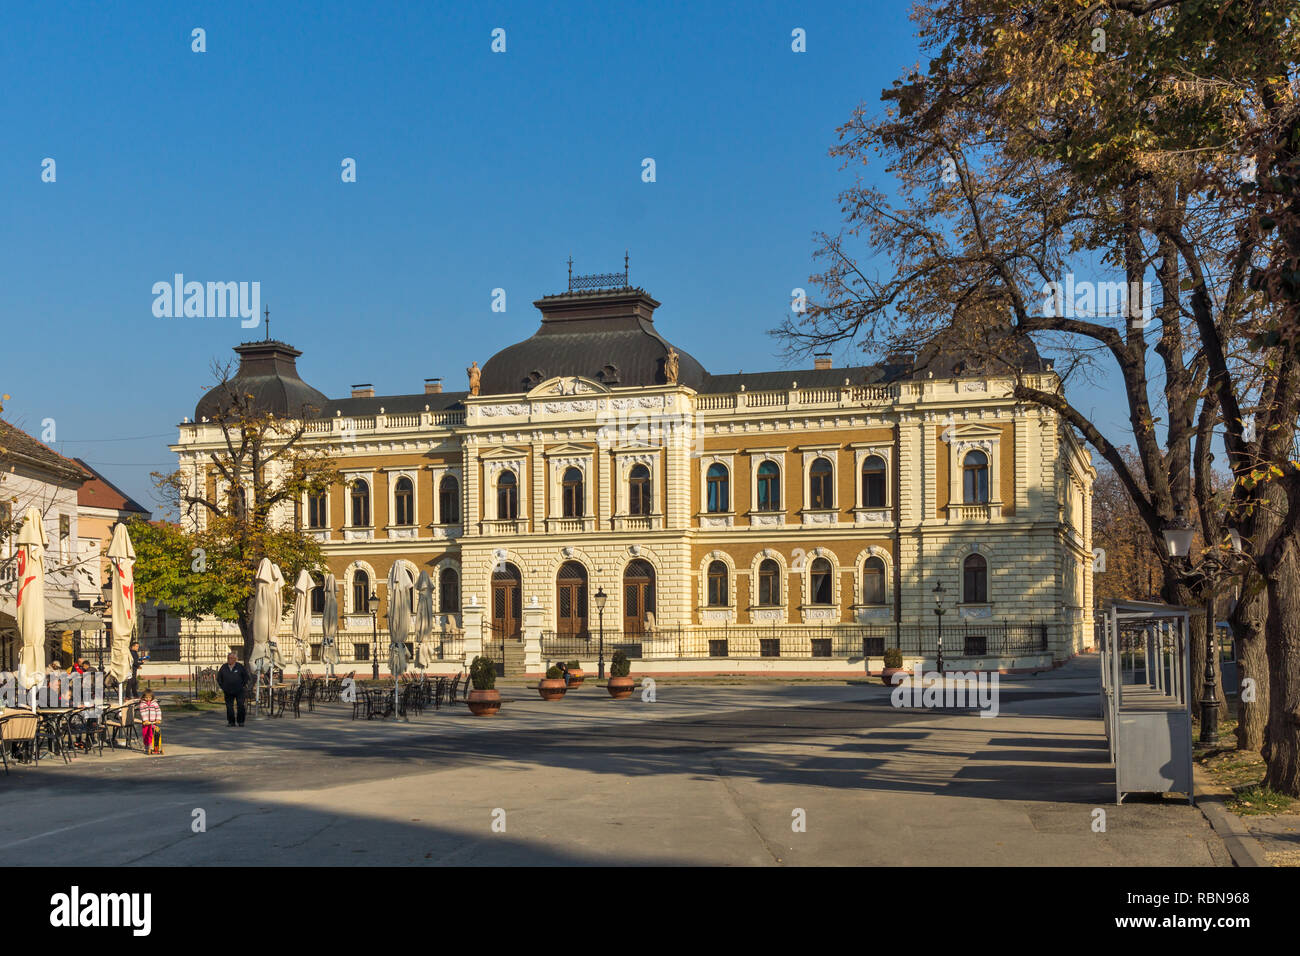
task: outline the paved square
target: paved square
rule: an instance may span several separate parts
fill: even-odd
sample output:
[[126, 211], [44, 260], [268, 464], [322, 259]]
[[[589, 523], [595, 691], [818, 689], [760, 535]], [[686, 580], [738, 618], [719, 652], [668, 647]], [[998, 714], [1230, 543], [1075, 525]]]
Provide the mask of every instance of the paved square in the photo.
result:
[[[988, 720], [972, 712], [895, 710], [885, 687], [862, 684], [658, 685], [657, 702], [613, 701], [593, 682], [556, 703], [543, 703], [532, 689], [504, 688], [505, 705], [498, 719], [471, 718], [462, 704], [400, 722], [354, 721], [343, 704], [229, 729], [220, 711], [169, 719], [165, 757], [120, 752], [15, 769], [0, 790], [0, 843], [10, 860], [56, 865], [389, 864], [1058, 865], [1231, 865], [1222, 842], [1194, 806], [1170, 798], [1113, 805], [1113, 779], [1097, 709], [1095, 661], [1082, 660], [1049, 675], [1002, 681], [1000, 716]], [[1092, 832], [1093, 810], [1106, 810], [1106, 833]], [[195, 809], [205, 812], [206, 832], [192, 831]], [[806, 815], [806, 833], [792, 830], [796, 808]], [[492, 830], [497, 809], [504, 810], [505, 832]]]

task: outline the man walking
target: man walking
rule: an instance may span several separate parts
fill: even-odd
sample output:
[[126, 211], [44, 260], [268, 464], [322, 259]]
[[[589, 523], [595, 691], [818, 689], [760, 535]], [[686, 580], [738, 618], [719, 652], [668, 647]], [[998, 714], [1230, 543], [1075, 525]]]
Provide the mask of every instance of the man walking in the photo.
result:
[[139, 696], [138, 683], [138, 673], [141, 663], [149, 658], [140, 654], [140, 647], [138, 641], [132, 640], [129, 646], [131, 658], [131, 675], [126, 686], [126, 696], [133, 699]]
[[226, 663], [220, 669], [217, 676], [217, 682], [224, 694], [228, 722], [229, 726], [244, 726], [246, 713], [245, 705], [246, 688], [250, 675], [234, 653], [230, 653]]

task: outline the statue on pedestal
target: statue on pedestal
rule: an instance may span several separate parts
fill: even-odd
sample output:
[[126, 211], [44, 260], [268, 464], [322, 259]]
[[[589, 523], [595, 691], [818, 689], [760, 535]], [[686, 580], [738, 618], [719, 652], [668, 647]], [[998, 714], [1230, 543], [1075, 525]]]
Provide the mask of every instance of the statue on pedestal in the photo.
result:
[[480, 389], [481, 371], [475, 360], [467, 370], [470, 396], [478, 396]]

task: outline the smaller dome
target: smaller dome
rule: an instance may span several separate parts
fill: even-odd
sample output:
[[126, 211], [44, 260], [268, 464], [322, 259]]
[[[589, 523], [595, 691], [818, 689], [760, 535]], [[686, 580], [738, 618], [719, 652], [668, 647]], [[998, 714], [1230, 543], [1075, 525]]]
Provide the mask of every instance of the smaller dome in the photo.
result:
[[302, 353], [286, 343], [275, 340], [243, 343], [233, 349], [240, 357], [240, 367], [234, 376], [206, 392], [195, 407], [195, 421], [212, 418], [230, 405], [232, 393], [252, 395], [254, 409], [286, 418], [316, 417], [320, 415], [328, 402], [328, 398], [301, 379], [296, 368], [296, 358]]

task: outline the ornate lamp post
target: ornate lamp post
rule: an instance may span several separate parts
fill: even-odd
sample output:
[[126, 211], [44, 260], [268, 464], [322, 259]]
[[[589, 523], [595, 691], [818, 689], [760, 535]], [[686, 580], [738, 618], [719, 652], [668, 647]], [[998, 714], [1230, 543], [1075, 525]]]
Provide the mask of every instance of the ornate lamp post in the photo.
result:
[[[1215, 743], [1218, 738], [1218, 706], [1214, 656], [1216, 652], [1214, 609], [1215, 599], [1214, 582], [1217, 576], [1218, 567], [1214, 559], [1208, 557], [1200, 569], [1201, 574], [1208, 584], [1206, 623], [1207, 627], [1203, 690], [1200, 706], [1200, 742], [1206, 744]], [[1194, 527], [1185, 517], [1181, 507], [1176, 510], [1176, 517], [1162, 528], [1162, 534], [1170, 557], [1185, 563], [1191, 569], [1190, 551], [1194, 535]], [[1233, 543], [1235, 550], [1240, 540], [1239, 536]]]
[[598, 612], [599, 628], [598, 661], [598, 679], [604, 680], [605, 676], [605, 665], [603, 653], [603, 612], [605, 608], [607, 597], [602, 587], [598, 589], [594, 596], [594, 601]]
[[372, 640], [370, 648], [370, 652], [372, 659], [372, 679], [376, 681], [379, 679], [378, 641], [377, 634], [377, 613], [379, 606], [379, 599], [376, 593], [372, 592], [368, 598], [368, 606], [372, 619]]
[[941, 581], [937, 580], [933, 592], [935, 603], [934, 613], [936, 614], [938, 623], [937, 670], [942, 675], [944, 671], [942, 636], [942, 624], [943, 616], [946, 610], [944, 606], [945, 590], [942, 586]]

